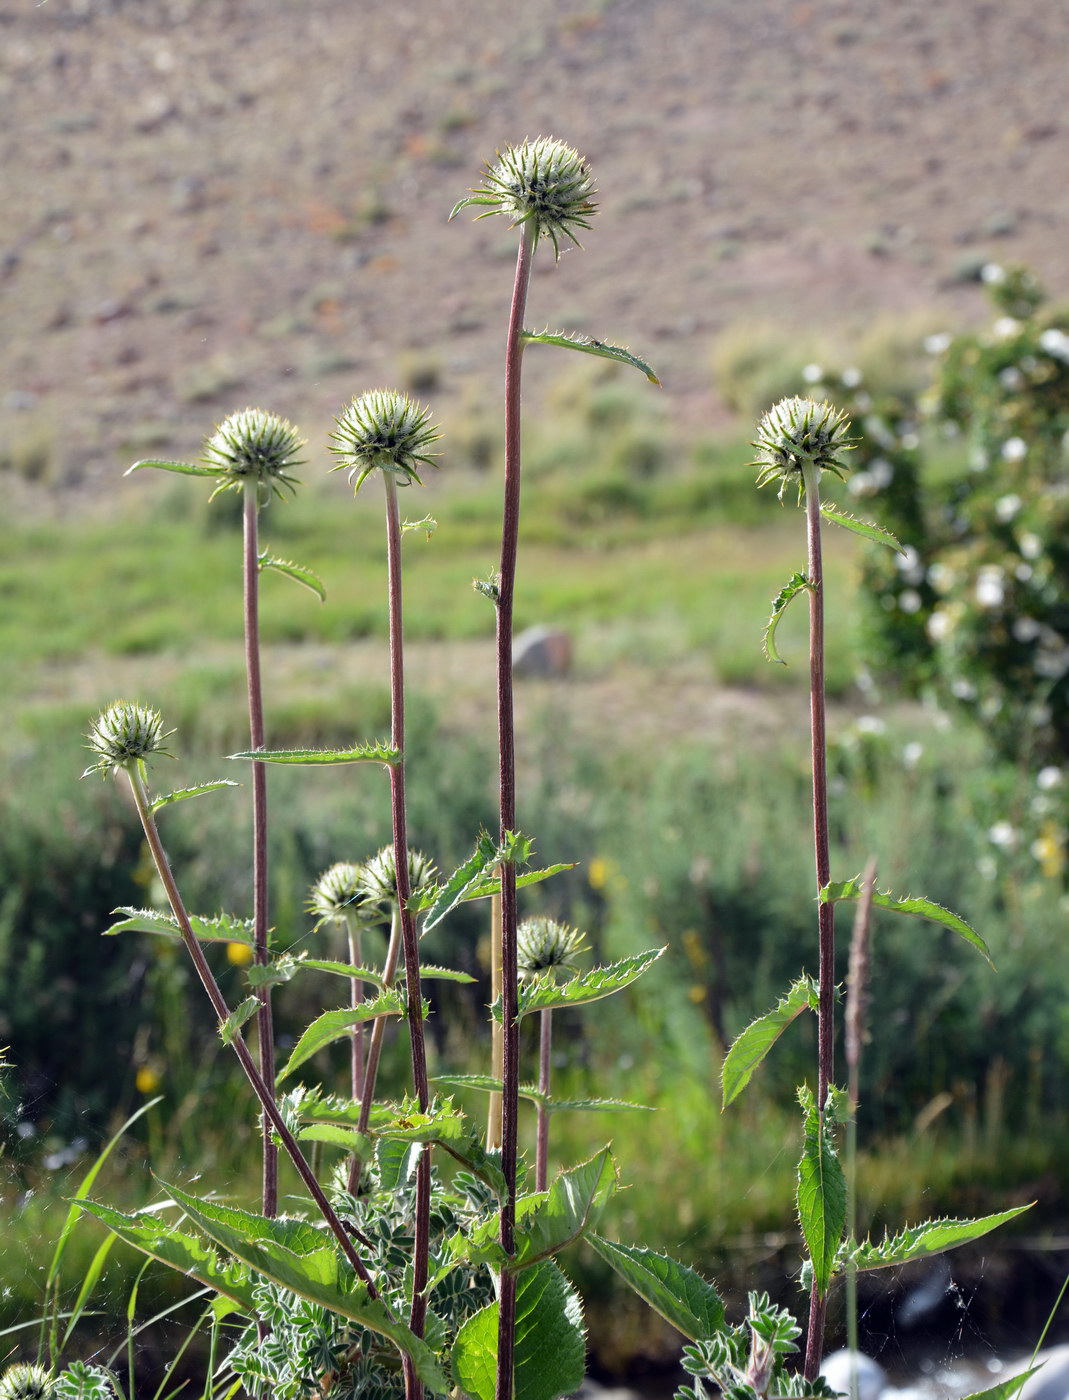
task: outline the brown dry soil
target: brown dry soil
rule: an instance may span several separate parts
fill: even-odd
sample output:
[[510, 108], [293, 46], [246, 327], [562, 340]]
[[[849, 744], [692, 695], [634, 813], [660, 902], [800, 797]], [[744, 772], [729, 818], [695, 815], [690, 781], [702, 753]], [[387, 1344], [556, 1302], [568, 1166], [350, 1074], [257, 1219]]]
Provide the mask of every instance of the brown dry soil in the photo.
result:
[[[601, 211], [580, 252], [537, 265], [529, 320], [626, 342], [660, 368], [673, 418], [686, 428], [724, 421], [708, 362], [717, 332], [748, 317], [792, 327], [832, 324], [856, 331], [879, 312], [932, 308], [951, 325], [978, 314], [982, 298], [961, 270], [986, 258], [1028, 260], [1055, 293], [1069, 289], [1065, 88], [1069, 11], [1063, 0], [657, 0], [393, 0], [13, 0], [0, 4], [0, 299], [0, 449], [66, 483], [111, 481], [132, 455], [189, 454], [222, 415], [252, 401], [299, 421], [315, 441], [354, 391], [436, 370], [435, 411], [445, 416], [495, 394], [515, 239], [500, 220], [445, 219], [498, 145], [546, 132], [568, 139], [589, 157], [601, 190]], [[532, 407], [541, 375], [562, 370], [559, 353], [529, 356]]]

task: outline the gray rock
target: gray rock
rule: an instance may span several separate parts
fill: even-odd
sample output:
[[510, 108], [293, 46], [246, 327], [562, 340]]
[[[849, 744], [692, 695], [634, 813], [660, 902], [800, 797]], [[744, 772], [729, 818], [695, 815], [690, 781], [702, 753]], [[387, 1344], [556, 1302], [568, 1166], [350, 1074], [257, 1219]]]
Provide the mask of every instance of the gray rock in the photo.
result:
[[572, 640], [568, 633], [545, 626], [535, 626], [525, 630], [513, 639], [512, 659], [514, 675], [519, 677], [554, 678], [567, 675], [571, 669], [572, 657]]

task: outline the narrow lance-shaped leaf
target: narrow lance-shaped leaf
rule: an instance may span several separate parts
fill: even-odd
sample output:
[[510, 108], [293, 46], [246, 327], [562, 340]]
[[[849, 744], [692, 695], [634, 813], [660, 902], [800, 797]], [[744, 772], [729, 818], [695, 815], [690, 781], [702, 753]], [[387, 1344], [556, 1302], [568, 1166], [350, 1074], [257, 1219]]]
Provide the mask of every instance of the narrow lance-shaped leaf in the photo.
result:
[[[628, 986], [644, 973], [666, 950], [662, 947], [620, 960], [601, 967], [597, 967], [559, 984], [546, 977], [522, 984], [519, 989], [518, 1013], [521, 1017], [538, 1011], [583, 1004], [606, 997]], [[499, 998], [490, 1009], [495, 1020], [502, 1020], [501, 1002]]]
[[641, 371], [651, 383], [660, 386], [660, 381], [653, 369], [625, 347], [609, 344], [581, 333], [547, 332], [537, 333], [524, 329], [521, 333], [521, 340], [525, 343], [537, 343], [557, 346], [623, 363]]
[[280, 1081], [325, 1046], [347, 1035], [354, 1026], [381, 1016], [405, 1014], [405, 1003], [399, 988], [389, 988], [354, 1008], [342, 1008], [322, 1013], [301, 1035], [287, 1063], [277, 1076]]
[[[548, 1112], [581, 1111], [611, 1112], [616, 1111], [658, 1111], [650, 1106], [616, 1098], [604, 1098], [580, 1100], [556, 1100], [540, 1091], [535, 1085], [521, 1083], [518, 1090], [519, 1098], [544, 1106]], [[489, 1093], [502, 1093], [502, 1080], [492, 1076], [472, 1074], [433, 1076], [431, 1081], [446, 1088], [473, 1089]]]
[[228, 787], [241, 786], [233, 780], [217, 780], [189, 788], [179, 789], [160, 797], [153, 799], [150, 805], [150, 809], [153, 813], [166, 806]]
[[[301, 959], [297, 967], [318, 970], [352, 979], [368, 981], [381, 986], [383, 982], [381, 973], [353, 965], [326, 960]], [[420, 963], [420, 979], [443, 980], [461, 983], [473, 983], [476, 979], [471, 975], [458, 970]], [[406, 971], [403, 966], [399, 966], [397, 973], [398, 978], [403, 981]]]
[[1046, 1362], [1041, 1362], [1009, 1378], [979, 1392], [975, 1392], [965, 1397], [964, 1400], [1015, 1400], [1027, 1380], [1041, 1370]]
[[[877, 907], [909, 916], [926, 919], [959, 934], [979, 951], [993, 968], [995, 968], [985, 941], [961, 916], [925, 898], [915, 897], [896, 898], [888, 891], [873, 891], [872, 902]], [[860, 876], [851, 880], [830, 883], [820, 891], [820, 901], [827, 903], [859, 900], [863, 892], [863, 880]]]
[[797, 1203], [800, 1223], [812, 1264], [814, 1280], [819, 1297], [827, 1296], [846, 1222], [846, 1183], [832, 1138], [830, 1116], [818, 1114], [812, 1092], [805, 1086], [798, 1091], [804, 1114], [804, 1143], [798, 1170]]
[[263, 552], [259, 557], [259, 570], [269, 569], [276, 571], [292, 579], [315, 594], [321, 602], [325, 602], [326, 592], [321, 579], [310, 569], [292, 562], [270, 556]]
[[587, 1239], [592, 1247], [643, 1300], [692, 1342], [707, 1339], [723, 1329], [725, 1319], [724, 1306], [717, 1289], [693, 1270], [669, 1257], [644, 1248], [629, 1247], [592, 1234]]
[[[524, 888], [544, 881], [561, 872], [575, 868], [576, 862], [554, 864], [545, 868], [517, 873], [516, 880], [517, 889]], [[487, 898], [500, 893], [501, 884], [499, 875], [488, 879], [480, 880], [467, 891], [463, 897], [465, 902], [474, 900]]]
[[791, 601], [802, 591], [809, 591], [811, 587], [810, 582], [806, 575], [796, 571], [773, 601], [771, 613], [764, 633], [763, 644], [766, 657], [770, 661], [785, 665], [787, 664], [779, 654], [775, 645], [775, 634], [781, 619]]
[[860, 1243], [846, 1242], [837, 1261], [837, 1272], [850, 1268], [860, 1271], [896, 1266], [943, 1252], [979, 1238], [1018, 1216], [1032, 1207], [1027, 1205], [975, 1219], [936, 1219], [907, 1229], [881, 1242], [864, 1241]]
[[241, 1002], [238, 1007], [231, 1011], [224, 1022], [218, 1027], [218, 1033], [224, 1045], [229, 1045], [243, 1025], [256, 1013], [260, 1005], [259, 999], [255, 996], [250, 996]]
[[423, 902], [421, 906], [430, 909], [423, 926], [424, 934], [441, 922], [464, 897], [466, 893], [491, 866], [499, 859], [497, 842], [485, 831], [481, 831], [473, 854], [449, 876], [447, 880], [433, 891], [427, 891], [430, 902]]
[[[189, 922], [197, 941], [237, 943], [252, 946], [254, 942], [252, 921], [239, 919], [225, 914], [211, 918], [189, 915]], [[173, 938], [182, 938], [174, 916], [157, 911], [138, 909], [127, 906], [112, 911], [127, 916], [103, 931], [104, 935], [113, 935], [123, 932], [149, 932]]]
[[819, 1000], [817, 988], [810, 977], [804, 976], [796, 981], [772, 1010], [751, 1023], [733, 1042], [722, 1064], [722, 1105], [726, 1108], [746, 1086], [753, 1074], [782, 1033], [805, 1008], [817, 1009]]
[[149, 468], [165, 470], [188, 475], [215, 478], [219, 476], [219, 468], [159, 459], [144, 459], [137, 462], [127, 469], [125, 476], [138, 470]]
[[823, 517], [871, 541], [885, 545], [903, 555], [907, 552], [892, 533], [872, 523], [864, 521], [835, 509], [826, 503], [822, 503], [820, 509]]
[[245, 980], [252, 989], [282, 985], [290, 981], [304, 964], [302, 957], [286, 953], [263, 965], [254, 963], [245, 969]]
[[400, 751], [383, 742], [377, 741], [344, 749], [292, 749], [243, 751], [227, 755], [230, 760], [246, 760], [258, 762], [310, 766], [321, 766], [347, 764], [359, 762], [380, 762], [390, 765], [398, 763], [402, 757]]
[[438, 521], [429, 516], [417, 521], [404, 521], [401, 525], [402, 535], [409, 532], [420, 531], [424, 532], [427, 540], [431, 538], [438, 525]]

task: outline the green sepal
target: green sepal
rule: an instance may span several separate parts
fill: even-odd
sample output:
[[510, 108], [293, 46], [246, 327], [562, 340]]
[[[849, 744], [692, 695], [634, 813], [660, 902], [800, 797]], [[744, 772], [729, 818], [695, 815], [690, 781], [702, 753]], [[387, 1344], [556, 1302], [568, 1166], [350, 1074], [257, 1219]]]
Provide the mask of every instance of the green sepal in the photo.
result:
[[660, 386], [660, 380], [649, 365], [624, 347], [608, 344], [582, 333], [548, 332], [537, 333], [524, 329], [520, 335], [521, 342], [547, 344], [566, 348], [626, 364], [641, 371], [651, 383]]
[[864, 521], [835, 509], [826, 503], [821, 503], [820, 512], [823, 517], [871, 541], [885, 545], [903, 555], [907, 554], [905, 549], [892, 533], [872, 523]]
[[376, 997], [368, 999], [355, 1008], [342, 1008], [322, 1013], [301, 1035], [286, 1064], [278, 1073], [277, 1079], [281, 1081], [322, 1048], [349, 1034], [355, 1026], [382, 1016], [405, 1014], [406, 1008], [402, 991], [396, 987], [381, 990]]
[[[666, 949], [661, 947], [587, 971], [558, 984], [550, 977], [542, 977], [521, 984], [518, 989], [518, 1016], [522, 1017], [534, 1012], [584, 1004], [604, 998], [628, 986], [649, 969]], [[502, 1003], [499, 997], [490, 1008], [492, 1017], [500, 1022], [502, 1018]]]
[[938, 1254], [981, 1237], [1032, 1208], [1030, 1204], [975, 1219], [936, 1219], [907, 1229], [879, 1243], [846, 1241], [840, 1250], [836, 1263], [836, 1272], [851, 1270], [863, 1271], [896, 1266]]
[[779, 623], [789, 604], [801, 591], [811, 591], [811, 582], [803, 572], [795, 572], [787, 583], [773, 601], [771, 613], [763, 635], [763, 644], [765, 656], [769, 661], [785, 665], [787, 664], [779, 654], [775, 645], [775, 634]]
[[315, 594], [322, 603], [326, 601], [325, 587], [318, 575], [310, 569], [292, 562], [269, 556], [266, 552], [259, 555], [258, 562], [260, 570], [272, 569], [285, 575]]
[[[979, 951], [994, 970], [994, 965], [985, 941], [961, 916], [925, 898], [908, 896], [903, 899], [896, 898], [888, 891], [873, 890], [871, 898], [874, 906], [913, 917], [929, 920], [959, 934]], [[820, 891], [819, 899], [825, 903], [859, 900], [864, 892], [864, 879], [860, 876], [851, 880], [830, 883]]]
[[218, 1027], [218, 1033], [223, 1044], [227, 1045], [231, 1044], [243, 1025], [257, 1012], [261, 1003], [258, 997], [250, 996], [242, 1001], [227, 1017]]
[[[189, 923], [197, 941], [239, 943], [252, 947], [255, 941], [252, 920], [242, 920], [224, 914], [210, 918], [188, 915]], [[128, 916], [103, 930], [104, 936], [127, 932], [147, 932], [180, 939], [182, 935], [174, 916], [157, 911], [140, 909], [123, 905], [112, 912]]]
[[826, 1296], [833, 1274], [846, 1223], [846, 1182], [834, 1144], [829, 1116], [819, 1114], [811, 1090], [804, 1086], [797, 1091], [804, 1115], [804, 1143], [798, 1170], [797, 1203], [799, 1219], [812, 1266], [817, 1296]]
[[150, 809], [153, 813], [168, 805], [215, 791], [225, 787], [235, 787], [241, 785], [233, 780], [216, 780], [198, 786], [176, 790], [166, 795], [153, 799], [150, 805]]
[[203, 477], [216, 478], [220, 477], [220, 469], [215, 467], [156, 459], [144, 459], [134, 463], [123, 475], [128, 475], [140, 469], [150, 468], [165, 470], [188, 475]]
[[625, 1282], [661, 1316], [692, 1342], [707, 1339], [724, 1329], [725, 1317], [724, 1305], [716, 1288], [693, 1270], [669, 1257], [644, 1248], [631, 1247], [590, 1234], [587, 1241], [598, 1255], [616, 1271]]
[[733, 1042], [724, 1059], [721, 1072], [722, 1086], [722, 1107], [726, 1108], [742, 1091], [771, 1048], [783, 1032], [805, 1008], [817, 1010], [819, 1003], [819, 992], [810, 976], [804, 976], [793, 983], [786, 995], [780, 999], [772, 1010], [752, 1022]]
[[226, 756], [232, 760], [246, 760], [268, 763], [317, 766], [345, 764], [367, 761], [381, 762], [391, 765], [401, 762], [401, 751], [383, 742], [379, 741], [340, 750], [317, 749], [296, 749], [241, 751]]

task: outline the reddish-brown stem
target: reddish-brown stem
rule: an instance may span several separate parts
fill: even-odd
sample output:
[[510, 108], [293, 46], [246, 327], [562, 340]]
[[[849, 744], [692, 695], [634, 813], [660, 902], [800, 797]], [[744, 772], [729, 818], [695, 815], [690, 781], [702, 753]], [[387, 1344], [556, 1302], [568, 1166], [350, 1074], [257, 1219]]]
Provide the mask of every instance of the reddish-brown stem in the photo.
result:
[[[244, 637], [250, 726], [250, 748], [255, 751], [264, 747], [264, 730], [259, 633], [259, 603], [258, 486], [254, 483], [246, 486], [244, 493], [243, 566]], [[268, 941], [268, 867], [266, 766], [254, 761], [252, 767], [253, 809], [254, 956], [257, 964], [266, 965], [269, 960]], [[275, 1086], [273, 1021], [270, 988], [265, 986], [256, 991], [260, 1004], [257, 1013], [258, 1052], [260, 1074], [274, 1102]], [[263, 1155], [262, 1180], [262, 1208], [265, 1216], [273, 1217], [277, 1213], [278, 1173], [277, 1149], [265, 1114], [262, 1118]]]
[[[230, 1043], [259, 1101], [270, 1126], [279, 1137], [324, 1219], [357, 1275], [367, 1287], [369, 1297], [375, 1300], [379, 1295], [373, 1280], [340, 1220], [328, 1201], [298, 1144], [283, 1120], [273, 1096], [258, 1069], [239, 1031], [230, 1036]], [[227, 1021], [230, 1011], [216, 979], [192, 930], [187, 912], [175, 881], [155, 823], [143, 782], [134, 770], [127, 771], [135, 803], [157, 872], [163, 884], [183, 940], [221, 1026]]]
[[[550, 1114], [548, 1102], [540, 1101], [537, 1106], [536, 1135], [536, 1191], [544, 1191], [547, 1187]], [[552, 1027], [552, 1010], [546, 1009], [540, 1013], [539, 1074], [538, 1087], [540, 1094], [548, 1101], [551, 1077]]]
[[[364, 1024], [358, 1024], [352, 1028], [350, 1043], [350, 1062], [351, 1096], [355, 1103], [362, 1100], [365, 1072], [365, 1047]], [[346, 916], [346, 924], [350, 965], [360, 966], [362, 956], [360, 931], [351, 914]], [[353, 976], [350, 980], [350, 1006], [355, 1009], [360, 1006], [363, 1000], [364, 982], [359, 978]], [[354, 1154], [350, 1162], [348, 1185], [350, 1192], [355, 1194], [360, 1178], [360, 1157]]]
[[[513, 610], [520, 514], [522, 329], [538, 229], [532, 221], [523, 225], [517, 261], [505, 356], [505, 466], [502, 538], [497, 615], [497, 649], [500, 841], [504, 846], [509, 832], [516, 830], [515, 777], [515, 742], [512, 663]], [[519, 1032], [517, 972], [517, 911], [515, 865], [508, 861], [501, 866], [501, 959], [503, 1040], [502, 1141], [502, 1169], [507, 1189], [500, 1210], [500, 1243], [509, 1256], [514, 1249], [519, 1096]], [[515, 1273], [502, 1269], [500, 1281], [496, 1400], [512, 1400], [516, 1289]]]
[[[810, 619], [810, 691], [813, 815], [817, 893], [831, 881], [827, 797], [824, 654], [824, 613], [819, 471], [811, 466], [803, 469], [807, 524]], [[818, 1049], [818, 1080], [817, 1103], [822, 1122], [828, 1090], [834, 1078], [835, 905], [818, 900], [819, 970]], [[827, 1297], [819, 1292], [815, 1279], [811, 1293], [804, 1373], [807, 1379], [816, 1379], [822, 1361]]]

